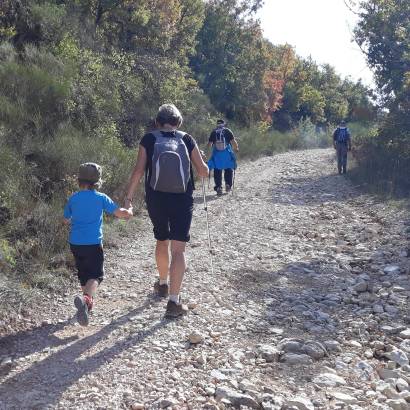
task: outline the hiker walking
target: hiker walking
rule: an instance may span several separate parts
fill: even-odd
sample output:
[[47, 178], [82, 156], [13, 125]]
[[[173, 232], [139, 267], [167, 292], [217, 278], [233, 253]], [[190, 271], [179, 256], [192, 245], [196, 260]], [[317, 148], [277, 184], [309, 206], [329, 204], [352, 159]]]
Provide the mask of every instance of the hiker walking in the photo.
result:
[[101, 166], [94, 163], [84, 163], [79, 167], [78, 179], [79, 191], [71, 195], [64, 209], [64, 222], [70, 225], [69, 244], [74, 257], [78, 273], [78, 277], [82, 290], [82, 295], [77, 295], [74, 300], [74, 304], [77, 310], [77, 319], [80, 325], [87, 326], [89, 322], [89, 314], [93, 307], [94, 297], [104, 275], [104, 255], [102, 243], [103, 235], [102, 225], [104, 212], [123, 219], [128, 219], [133, 216], [131, 204], [127, 209], [121, 208], [106, 195], [97, 191], [101, 184]]
[[236, 168], [236, 158], [233, 149], [238, 152], [239, 150], [238, 144], [232, 131], [226, 127], [225, 121], [220, 118], [217, 122], [217, 127], [211, 132], [208, 144], [208, 148], [212, 147], [212, 155], [208, 162], [208, 168], [214, 170], [214, 179], [215, 185], [214, 189], [219, 197], [222, 195], [222, 172], [224, 172], [225, 190], [227, 193], [232, 189], [234, 172]]
[[194, 181], [191, 163], [202, 178], [208, 177], [208, 168], [204, 161], [193, 137], [186, 133], [178, 130], [183, 120], [180, 111], [172, 104], [165, 104], [160, 107], [156, 117], [156, 130], [145, 134], [140, 142], [136, 164], [132, 173], [127, 191], [125, 207], [131, 206], [135, 191], [143, 175], [145, 174], [145, 197], [149, 216], [153, 225], [153, 230], [156, 241], [155, 255], [159, 278], [154, 285], [154, 291], [160, 297], [169, 297], [165, 317], [174, 318], [187, 313], [187, 307], [180, 302], [180, 291], [186, 267], [185, 254], [185, 247], [190, 238], [190, 229], [193, 211], [193, 199]]
[[351, 149], [351, 136], [349, 131], [344, 120], [342, 120], [339, 125], [336, 129], [333, 134], [333, 143], [335, 150], [336, 148], [338, 170], [339, 174], [345, 174], [347, 170], [347, 154]]

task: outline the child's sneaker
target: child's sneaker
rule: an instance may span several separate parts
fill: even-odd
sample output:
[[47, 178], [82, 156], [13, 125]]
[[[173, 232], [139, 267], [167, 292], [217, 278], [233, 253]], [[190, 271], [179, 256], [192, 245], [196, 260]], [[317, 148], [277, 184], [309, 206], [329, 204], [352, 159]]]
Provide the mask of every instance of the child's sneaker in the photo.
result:
[[155, 282], [154, 286], [154, 290], [155, 294], [159, 297], [164, 298], [168, 296], [168, 284], [160, 284], [159, 280]]
[[181, 316], [186, 315], [188, 312], [188, 307], [180, 302], [178, 303], [172, 302], [174, 301], [169, 300], [167, 304], [166, 310], [165, 317], [170, 319], [177, 318]]
[[226, 193], [229, 193], [231, 190], [231, 186], [227, 184], [226, 183], [225, 188]]
[[220, 187], [216, 188], [217, 197], [218, 196], [222, 196], [223, 194], [223, 192], [222, 187]]
[[83, 295], [81, 296], [77, 295], [74, 300], [74, 304], [77, 309], [77, 319], [78, 323], [82, 326], [88, 326], [89, 322], [89, 312], [91, 311], [93, 302], [91, 297], [87, 295]]

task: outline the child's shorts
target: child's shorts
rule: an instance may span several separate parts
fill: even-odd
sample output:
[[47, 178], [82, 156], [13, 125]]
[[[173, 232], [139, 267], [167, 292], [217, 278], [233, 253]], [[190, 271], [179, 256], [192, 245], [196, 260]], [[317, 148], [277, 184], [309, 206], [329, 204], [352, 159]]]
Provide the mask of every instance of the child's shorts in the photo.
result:
[[89, 279], [94, 279], [101, 283], [103, 279], [104, 273], [104, 257], [103, 248], [101, 244], [95, 245], [76, 245], [70, 244], [70, 247], [75, 259], [76, 265], [78, 272], [78, 276], [81, 286], [85, 286]]

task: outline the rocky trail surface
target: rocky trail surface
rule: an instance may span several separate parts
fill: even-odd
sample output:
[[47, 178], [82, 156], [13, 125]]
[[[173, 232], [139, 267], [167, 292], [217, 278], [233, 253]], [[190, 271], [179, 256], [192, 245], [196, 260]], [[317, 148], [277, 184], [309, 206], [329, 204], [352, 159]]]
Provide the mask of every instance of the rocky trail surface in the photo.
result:
[[190, 315], [172, 322], [163, 318], [165, 303], [151, 296], [155, 273], [151, 227], [145, 212], [140, 215], [140, 228], [117, 247], [107, 250], [106, 279], [100, 289], [90, 327], [83, 328], [74, 323], [72, 300], [76, 289], [68, 289], [66, 296], [48, 301], [45, 315], [48, 319], [41, 326], [0, 339], [0, 409], [227, 409], [231, 408], [274, 409], [410, 409], [410, 327], [407, 323], [410, 291], [410, 266], [407, 254], [409, 227], [403, 214], [362, 193], [344, 176], [336, 175], [332, 150], [311, 150], [287, 153], [245, 164], [238, 170], [235, 194], [217, 198], [209, 191], [209, 214], [214, 251], [214, 273], [210, 268], [210, 255], [207, 249], [206, 219], [198, 189], [191, 241], [187, 251], [189, 267], [184, 284], [184, 298], [190, 305]]

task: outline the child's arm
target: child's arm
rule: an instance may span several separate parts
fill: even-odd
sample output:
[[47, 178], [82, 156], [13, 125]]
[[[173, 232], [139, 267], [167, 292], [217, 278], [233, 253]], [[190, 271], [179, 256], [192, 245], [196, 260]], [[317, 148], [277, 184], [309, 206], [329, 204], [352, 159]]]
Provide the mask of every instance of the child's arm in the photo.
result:
[[117, 217], [123, 219], [130, 219], [133, 215], [133, 209], [131, 205], [128, 209], [122, 208], [117, 208], [114, 212], [113, 214]]

